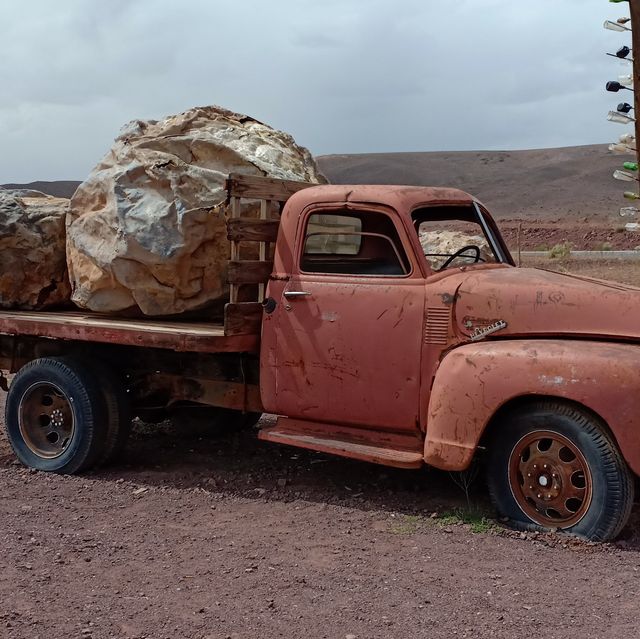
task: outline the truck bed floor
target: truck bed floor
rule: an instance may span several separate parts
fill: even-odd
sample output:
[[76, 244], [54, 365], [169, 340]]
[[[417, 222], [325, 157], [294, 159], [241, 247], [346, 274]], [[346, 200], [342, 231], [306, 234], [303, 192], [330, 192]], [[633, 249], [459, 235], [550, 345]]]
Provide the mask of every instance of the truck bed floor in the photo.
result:
[[30, 336], [169, 349], [177, 351], [214, 352], [254, 352], [258, 350], [259, 335], [225, 336], [222, 322], [190, 322], [139, 318], [133, 319], [116, 318], [98, 314], [75, 312], [54, 312], [0, 311], [0, 334]]

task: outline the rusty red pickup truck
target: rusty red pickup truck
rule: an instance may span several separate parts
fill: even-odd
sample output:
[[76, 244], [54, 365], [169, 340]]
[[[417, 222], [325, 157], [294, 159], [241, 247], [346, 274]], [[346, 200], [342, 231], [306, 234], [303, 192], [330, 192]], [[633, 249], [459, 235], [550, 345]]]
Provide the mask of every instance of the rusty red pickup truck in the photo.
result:
[[613, 539], [627, 523], [633, 501], [635, 476], [640, 472], [640, 323], [640, 288], [516, 266], [492, 218], [482, 203], [460, 190], [398, 186], [322, 186], [230, 175], [227, 206], [211, 215], [226, 215], [230, 252], [227, 276], [231, 294], [223, 316], [206, 321], [119, 318], [76, 312], [0, 311], [0, 369], [15, 374], [11, 382], [0, 373], [0, 385], [7, 391], [5, 420], [8, 438], [20, 462], [45, 472], [76, 473], [112, 459], [124, 445], [132, 416], [203, 413], [212, 421], [240, 428], [256, 422], [263, 411], [279, 416], [259, 433], [260, 439], [402, 468], [417, 468], [425, 464], [450, 471], [464, 471], [479, 457], [484, 465], [491, 497], [499, 515], [521, 529], [558, 529], [593, 540]]

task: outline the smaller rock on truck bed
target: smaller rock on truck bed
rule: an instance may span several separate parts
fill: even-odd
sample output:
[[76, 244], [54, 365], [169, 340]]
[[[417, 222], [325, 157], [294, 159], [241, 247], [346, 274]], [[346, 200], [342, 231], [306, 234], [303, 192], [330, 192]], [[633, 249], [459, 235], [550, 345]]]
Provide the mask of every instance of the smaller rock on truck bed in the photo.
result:
[[318, 186], [231, 175], [228, 181], [227, 231], [231, 245], [228, 278], [231, 290], [223, 321], [126, 320], [81, 313], [0, 312], [0, 369], [16, 374], [10, 384], [0, 375], [0, 383], [7, 392], [5, 428], [16, 455], [24, 464], [43, 471], [74, 473], [111, 460], [124, 445], [132, 415], [161, 417], [168, 411], [205, 411], [209, 419], [240, 427], [255, 423], [262, 411], [278, 415], [276, 424], [258, 431], [261, 439], [403, 468], [417, 468], [425, 464], [451, 471], [463, 471], [480, 455], [485, 466], [491, 496], [499, 514], [521, 529], [560, 529], [593, 540], [612, 539], [627, 522], [633, 500], [634, 474], [640, 473], [640, 396], [637, 379], [640, 368], [640, 289], [516, 266], [489, 212], [475, 198], [459, 190], [397, 186]]

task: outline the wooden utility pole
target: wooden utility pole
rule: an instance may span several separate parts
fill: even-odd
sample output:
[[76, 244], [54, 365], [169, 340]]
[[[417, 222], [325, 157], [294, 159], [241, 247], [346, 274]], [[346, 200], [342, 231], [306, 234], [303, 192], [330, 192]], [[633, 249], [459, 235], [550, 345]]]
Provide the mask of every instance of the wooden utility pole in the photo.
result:
[[630, 11], [632, 34], [633, 77], [634, 99], [635, 133], [636, 160], [640, 166], [640, 0], [628, 0]]

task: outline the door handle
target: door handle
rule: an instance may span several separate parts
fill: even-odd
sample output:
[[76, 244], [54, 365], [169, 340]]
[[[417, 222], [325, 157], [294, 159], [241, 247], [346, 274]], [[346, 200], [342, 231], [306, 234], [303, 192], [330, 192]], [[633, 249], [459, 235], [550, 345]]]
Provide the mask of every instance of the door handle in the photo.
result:
[[307, 297], [311, 296], [311, 292], [301, 291], [285, 291], [284, 294], [285, 298], [289, 299], [294, 298]]

